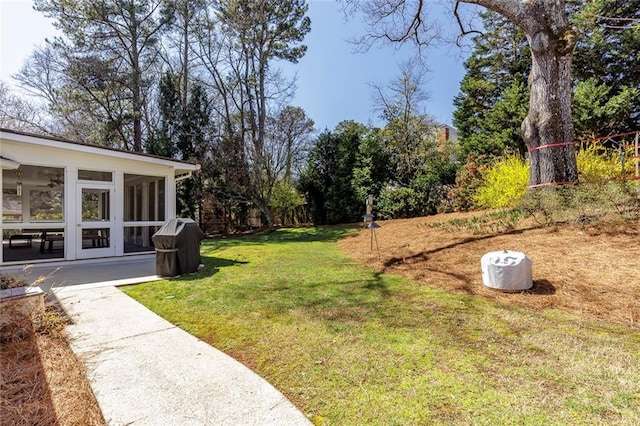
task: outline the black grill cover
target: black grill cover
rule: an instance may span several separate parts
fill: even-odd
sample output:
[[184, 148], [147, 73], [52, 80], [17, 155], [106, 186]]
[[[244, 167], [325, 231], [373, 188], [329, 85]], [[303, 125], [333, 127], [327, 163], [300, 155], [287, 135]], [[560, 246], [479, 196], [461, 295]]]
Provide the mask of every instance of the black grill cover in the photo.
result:
[[203, 234], [197, 223], [194, 220], [186, 218], [169, 219], [151, 238], [156, 249], [156, 274], [162, 276], [170, 277], [197, 271], [201, 261], [200, 254], [200, 243], [203, 238]]

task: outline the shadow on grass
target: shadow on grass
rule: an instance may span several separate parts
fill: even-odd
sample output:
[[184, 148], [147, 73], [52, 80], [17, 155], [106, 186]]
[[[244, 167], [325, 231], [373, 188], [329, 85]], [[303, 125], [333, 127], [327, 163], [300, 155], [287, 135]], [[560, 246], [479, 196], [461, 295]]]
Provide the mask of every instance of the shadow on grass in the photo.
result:
[[200, 260], [203, 262], [204, 268], [200, 271], [190, 274], [179, 275], [178, 277], [166, 278], [171, 281], [189, 281], [214, 275], [219, 272], [221, 268], [229, 267], [237, 265], [247, 264], [250, 262], [244, 261], [232, 260], [210, 256], [202, 255]]
[[[460, 308], [460, 301], [439, 300], [441, 295], [425, 297], [422, 286], [400, 283], [401, 278], [385, 275], [383, 271], [375, 271], [361, 267], [346, 259], [323, 260], [321, 264], [313, 264], [313, 259], [301, 258], [298, 248], [292, 246], [282, 254], [293, 264], [267, 263], [250, 273], [239, 267], [236, 280], [221, 282], [212, 277], [223, 268], [244, 265], [252, 262], [237, 260], [215, 256], [227, 249], [234, 254], [236, 245], [239, 253], [255, 244], [265, 245], [270, 244], [279, 245], [283, 242], [299, 243], [336, 241], [349, 235], [358, 227], [303, 228], [282, 230], [269, 234], [210, 240], [203, 243], [202, 260], [206, 267], [199, 273], [173, 280], [187, 284], [193, 280], [205, 278], [188, 291], [201, 294], [203, 312], [219, 311], [234, 317], [241, 317], [250, 311], [258, 319], [273, 320], [280, 315], [287, 319], [291, 313], [306, 318], [310, 321], [319, 321], [331, 327], [353, 326], [369, 324], [385, 324], [390, 329], [414, 330], [432, 326], [432, 317], [443, 318], [445, 323], [453, 322], [455, 327], [460, 327], [450, 316], [455, 318]], [[442, 271], [434, 264], [432, 271], [446, 274], [465, 280], [463, 276], [451, 271]], [[200, 323], [203, 319], [194, 319], [194, 323]], [[447, 329], [446, 324], [438, 327]], [[475, 303], [464, 301], [466, 305]]]
[[217, 288], [216, 296], [227, 301], [225, 308], [244, 312], [252, 312], [258, 316], [271, 317], [275, 315], [287, 315], [295, 313], [309, 319], [333, 322], [351, 321], [363, 322], [376, 318], [384, 318], [392, 300], [397, 292], [381, 273], [373, 273], [362, 275], [358, 272], [328, 278], [322, 274], [317, 275], [311, 267], [307, 276], [298, 275], [290, 278], [279, 274], [264, 272], [270, 276], [266, 281], [258, 277], [250, 282], [242, 280], [234, 284], [222, 284]]
[[374, 272], [372, 280], [367, 280], [365, 285], [362, 287], [368, 290], [375, 290], [379, 292], [383, 296], [390, 296], [391, 293], [387, 285], [384, 281], [381, 272]]
[[213, 269], [217, 272], [221, 268], [233, 266], [241, 264], [247, 264], [250, 262], [244, 261], [234, 260], [215, 257], [206, 256], [203, 260], [206, 267]]
[[219, 250], [235, 246], [240, 244], [244, 245], [249, 244], [284, 243], [291, 242], [295, 243], [308, 242], [335, 242], [351, 234], [360, 229], [357, 225], [342, 225], [338, 226], [326, 226], [295, 228], [284, 228], [273, 231], [263, 231], [248, 235], [228, 236], [217, 238], [211, 238], [203, 241], [202, 245], [204, 250]]

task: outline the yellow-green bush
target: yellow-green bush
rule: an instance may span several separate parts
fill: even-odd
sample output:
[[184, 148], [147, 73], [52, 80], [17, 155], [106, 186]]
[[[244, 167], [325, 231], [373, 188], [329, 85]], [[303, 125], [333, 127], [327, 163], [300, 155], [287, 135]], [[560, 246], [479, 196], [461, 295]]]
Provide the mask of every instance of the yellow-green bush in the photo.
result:
[[[477, 207], [490, 208], [506, 208], [519, 206], [526, 195], [529, 179], [529, 163], [517, 156], [510, 155], [503, 158], [483, 173], [482, 182], [475, 192], [473, 199]], [[620, 152], [616, 149], [605, 150], [601, 147], [593, 145], [577, 151], [577, 164], [580, 182], [601, 182], [621, 179]], [[633, 150], [629, 148], [625, 153], [626, 160], [625, 165], [625, 173], [627, 178], [633, 177], [634, 171]]]
[[[617, 149], [604, 150], [601, 146], [592, 145], [582, 149], [577, 152], [577, 164], [580, 181], [585, 182], [596, 182], [621, 179], [621, 167], [620, 154]], [[626, 174], [628, 175], [633, 173], [634, 166], [632, 149], [628, 149], [625, 155], [627, 159], [625, 163]]]
[[505, 157], [495, 164], [485, 173], [483, 182], [477, 190], [475, 195], [474, 200], [478, 206], [488, 208], [500, 208], [515, 207], [519, 205], [523, 199], [526, 193], [529, 180], [529, 164], [515, 155], [510, 155]]

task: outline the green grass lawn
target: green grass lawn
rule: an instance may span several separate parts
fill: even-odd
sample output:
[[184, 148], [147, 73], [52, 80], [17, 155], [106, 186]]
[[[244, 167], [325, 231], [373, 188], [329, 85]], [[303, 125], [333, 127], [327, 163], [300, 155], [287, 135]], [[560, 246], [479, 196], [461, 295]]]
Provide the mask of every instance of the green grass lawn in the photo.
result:
[[203, 241], [202, 251], [204, 271], [180, 278], [128, 287], [125, 292], [175, 324], [242, 361], [279, 389], [316, 424], [481, 424], [493, 425], [640, 424], [640, 335], [638, 330], [584, 319], [556, 311], [535, 312], [428, 288], [405, 278], [379, 274], [349, 259], [335, 243], [355, 230], [344, 227], [283, 230], [240, 238]]

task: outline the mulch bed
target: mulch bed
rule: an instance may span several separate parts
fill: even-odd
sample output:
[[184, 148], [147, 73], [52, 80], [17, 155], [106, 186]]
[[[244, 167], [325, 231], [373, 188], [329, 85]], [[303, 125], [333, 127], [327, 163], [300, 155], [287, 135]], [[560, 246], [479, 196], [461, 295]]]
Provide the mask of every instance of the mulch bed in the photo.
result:
[[86, 371], [82, 363], [71, 350], [62, 326], [64, 321], [52, 306], [46, 312], [34, 319], [34, 323], [26, 324], [10, 324], [0, 328], [0, 424], [17, 426], [46, 425], [75, 425], [102, 426], [106, 424], [86, 376]]
[[[515, 229], [505, 232], [474, 234], [468, 230], [447, 226], [451, 219], [469, 220], [475, 213], [454, 213], [435, 216], [402, 220], [380, 221], [381, 227], [375, 231], [373, 251], [371, 247], [372, 232], [365, 228], [356, 236], [342, 240], [339, 244], [349, 256], [368, 265], [376, 270], [408, 277], [426, 285], [457, 293], [473, 295], [536, 310], [555, 308], [577, 314], [632, 326], [640, 325], [640, 224], [636, 221], [600, 221], [582, 226], [575, 222], [542, 227], [531, 219], [523, 220]], [[480, 260], [486, 252], [506, 250], [522, 251], [532, 260], [534, 288], [518, 293], [506, 293], [483, 287]], [[379, 254], [375, 247], [377, 238]]]

